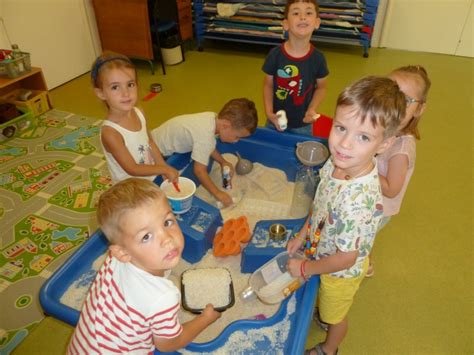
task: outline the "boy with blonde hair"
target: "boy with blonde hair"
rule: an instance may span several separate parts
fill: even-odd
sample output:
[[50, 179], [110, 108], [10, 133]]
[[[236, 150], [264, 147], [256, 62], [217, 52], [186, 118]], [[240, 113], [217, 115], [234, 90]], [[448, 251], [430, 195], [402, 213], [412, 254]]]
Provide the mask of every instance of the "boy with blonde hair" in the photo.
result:
[[137, 178], [129, 178], [118, 183], [102, 194], [99, 200], [97, 215], [100, 226], [110, 243], [109, 252], [90, 289], [84, 303], [80, 318], [68, 348], [68, 354], [141, 353], [150, 353], [157, 349], [163, 352], [170, 352], [184, 347], [209, 325], [219, 318], [220, 314], [209, 304], [202, 313], [187, 323], [180, 324], [178, 317], [180, 306], [180, 292], [168, 278], [171, 269], [179, 263], [184, 245], [184, 238], [165, 196], [158, 186], [148, 180]]
[[211, 112], [205, 112], [178, 116], [170, 119], [152, 131], [152, 138], [164, 156], [169, 156], [175, 153], [184, 153], [191, 152], [191, 158], [194, 162], [194, 173], [204, 188], [226, 207], [233, 203], [231, 196], [214, 184], [207, 171], [210, 156], [219, 163], [222, 169], [228, 165], [232, 177], [235, 169], [232, 164], [223, 158], [216, 148], [216, 135], [225, 143], [236, 143], [242, 138], [253, 134], [257, 128], [258, 118], [254, 102], [245, 98], [239, 98], [228, 101], [218, 114]]
[[267, 117], [267, 127], [282, 131], [278, 123], [277, 111], [284, 110], [288, 119], [288, 132], [312, 136], [312, 123], [318, 118], [317, 109], [326, 95], [327, 77], [329, 73], [324, 55], [315, 48], [310, 42], [314, 30], [318, 30], [320, 23], [318, 3], [314, 0], [288, 0], [284, 12], [283, 28], [288, 32], [288, 39], [282, 44], [272, 49], [268, 55], [262, 68], [265, 73], [263, 92], [265, 112]]
[[405, 96], [396, 83], [388, 78], [371, 76], [363, 78], [347, 88], [339, 95], [332, 129], [329, 138], [330, 158], [320, 171], [321, 180], [315, 195], [311, 212], [298, 237], [289, 241], [287, 248], [290, 254], [295, 253], [307, 238], [313, 243], [317, 244], [313, 259], [307, 260], [290, 259], [287, 266], [292, 275], [306, 278], [312, 275], [320, 275], [320, 288], [318, 294], [318, 304], [321, 321], [329, 324], [326, 340], [305, 352], [311, 355], [336, 354], [339, 346], [347, 333], [348, 325], [347, 315], [359, 286], [367, 271], [369, 262], [368, 256], [372, 248], [377, 229], [383, 215], [383, 200], [375, 156], [391, 145], [401, 119], [405, 114]]

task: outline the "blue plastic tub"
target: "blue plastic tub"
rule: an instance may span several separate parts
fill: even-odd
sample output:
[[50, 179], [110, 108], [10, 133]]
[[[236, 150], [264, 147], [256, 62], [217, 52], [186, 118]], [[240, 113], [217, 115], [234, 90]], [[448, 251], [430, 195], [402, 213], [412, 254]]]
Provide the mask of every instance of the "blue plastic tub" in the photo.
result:
[[[223, 348], [228, 339], [239, 332], [247, 333], [270, 327], [276, 327], [285, 322], [289, 322], [288, 336], [279, 349], [285, 354], [299, 354], [303, 353], [309, 327], [311, 323], [313, 310], [319, 284], [319, 277], [312, 277], [308, 282], [283, 302], [274, 316], [264, 320], [238, 320], [232, 323], [212, 341], [205, 343], [191, 343], [185, 348], [187, 352], [211, 353]], [[46, 313], [72, 325], [76, 324], [79, 318], [79, 312], [61, 303], [60, 298], [72, 283], [91, 270], [93, 262], [106, 251], [108, 243], [100, 230], [95, 233], [49, 278], [40, 291], [40, 301]], [[296, 143], [310, 139], [327, 143], [324, 140], [278, 132], [260, 127], [255, 134], [234, 144], [226, 144], [218, 143], [218, 148], [221, 153], [233, 153], [237, 151], [247, 159], [284, 171], [291, 182], [295, 180], [297, 161], [295, 151]], [[191, 263], [198, 262], [212, 245], [212, 240], [216, 230], [223, 222], [218, 210], [198, 198], [193, 197], [193, 208], [188, 212], [177, 217], [185, 236], [186, 246], [182, 256]], [[283, 249], [284, 245], [262, 246], [257, 236], [254, 243], [249, 244], [249, 251], [242, 256], [242, 265], [247, 264], [245, 270], [253, 271]], [[167, 162], [182, 171], [182, 175], [190, 178], [198, 183], [190, 163], [190, 153], [170, 156]], [[244, 354], [271, 354], [271, 343], [265, 338], [254, 342], [254, 349], [242, 352]], [[280, 221], [290, 229], [301, 225], [302, 219]], [[272, 221], [260, 221], [254, 231], [259, 235], [258, 228], [265, 230]], [[290, 303], [295, 305], [295, 310], [290, 315], [287, 311]]]
[[[271, 220], [259, 221], [255, 226], [251, 240], [242, 252], [241, 265], [241, 273], [252, 273], [274, 257], [280, 253], [286, 250], [286, 245], [288, 241], [295, 233], [299, 231], [304, 223], [305, 218], [300, 219], [278, 220]], [[269, 227], [275, 223], [283, 224], [286, 228], [286, 237], [280, 241], [272, 241], [269, 237]]]

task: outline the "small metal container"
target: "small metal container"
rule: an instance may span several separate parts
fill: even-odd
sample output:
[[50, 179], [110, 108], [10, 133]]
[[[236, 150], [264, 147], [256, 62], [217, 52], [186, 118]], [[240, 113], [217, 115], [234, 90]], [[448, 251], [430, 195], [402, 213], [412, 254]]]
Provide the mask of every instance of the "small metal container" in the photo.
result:
[[150, 86], [150, 91], [154, 93], [160, 93], [162, 91], [162, 87], [161, 84], [157, 83], [152, 83]]
[[273, 241], [277, 241], [278, 242], [283, 240], [286, 238], [286, 234], [287, 232], [286, 228], [283, 224], [277, 223], [276, 224], [272, 224], [269, 228], [269, 236]]

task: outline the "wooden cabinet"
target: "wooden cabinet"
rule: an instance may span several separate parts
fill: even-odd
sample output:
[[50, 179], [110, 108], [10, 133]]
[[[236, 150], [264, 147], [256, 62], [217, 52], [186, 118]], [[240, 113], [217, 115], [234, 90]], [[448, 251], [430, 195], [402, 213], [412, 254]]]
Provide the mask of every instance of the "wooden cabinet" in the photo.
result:
[[[103, 49], [117, 52], [128, 56], [134, 58], [150, 60], [154, 59], [152, 40], [152, 35], [150, 29], [150, 14], [152, 11], [147, 0], [93, 0], [93, 4], [99, 33]], [[193, 37], [192, 24], [191, 0], [169, 0], [175, 1], [178, 9], [180, 30], [181, 36], [184, 41]]]
[[147, 0], [93, 0], [93, 4], [98, 30], [102, 45], [103, 50], [109, 50], [123, 54], [130, 57], [148, 60], [154, 59], [151, 35], [150, 30]]
[[179, 19], [180, 33], [183, 41], [184, 40], [192, 39], [193, 36], [192, 19], [191, 0], [176, 0], [178, 9]]

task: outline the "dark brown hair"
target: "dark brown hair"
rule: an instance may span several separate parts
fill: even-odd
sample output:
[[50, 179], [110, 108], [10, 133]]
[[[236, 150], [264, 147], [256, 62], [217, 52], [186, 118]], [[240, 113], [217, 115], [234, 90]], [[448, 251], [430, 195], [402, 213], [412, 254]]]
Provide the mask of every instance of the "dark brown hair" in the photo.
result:
[[295, 3], [302, 2], [314, 4], [316, 12], [316, 17], [319, 17], [319, 6], [316, 0], [288, 0], [285, 6], [284, 13], [284, 18], [287, 19], [288, 17], [289, 10], [291, 5]]
[[229, 121], [234, 129], [247, 129], [250, 134], [254, 133], [257, 127], [258, 121], [258, 117], [256, 108], [254, 102], [248, 99], [244, 98], [236, 98], [238, 99], [233, 99], [226, 103], [219, 113], [218, 115], [218, 119], [224, 119]]
[[394, 81], [386, 77], [368, 76], [359, 80], [343, 90], [339, 96], [337, 102], [337, 106], [354, 106], [356, 116], [364, 122], [368, 118], [374, 127], [381, 125], [385, 128], [384, 139], [393, 136], [397, 131], [401, 118], [405, 115], [406, 105], [405, 95]]

